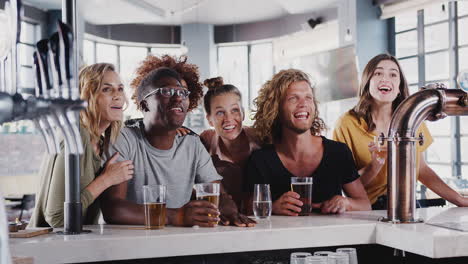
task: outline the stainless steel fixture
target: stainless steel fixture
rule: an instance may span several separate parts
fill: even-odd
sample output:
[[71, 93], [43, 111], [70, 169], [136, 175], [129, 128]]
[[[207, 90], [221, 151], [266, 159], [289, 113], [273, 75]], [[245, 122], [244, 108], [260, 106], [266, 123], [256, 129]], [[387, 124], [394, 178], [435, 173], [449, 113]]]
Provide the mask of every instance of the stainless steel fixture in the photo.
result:
[[422, 135], [416, 135], [416, 131], [424, 120], [436, 121], [447, 116], [451, 116], [468, 115], [468, 94], [460, 89], [447, 89], [440, 84], [430, 84], [420, 90], [403, 101], [393, 114], [387, 138], [380, 136], [380, 141], [388, 140], [388, 200], [387, 219], [383, 220], [395, 223], [406, 223], [421, 222], [421, 219], [416, 219], [415, 213], [416, 203], [415, 193], [416, 181], [416, 144], [423, 144], [424, 139]]
[[[86, 108], [86, 102], [79, 99], [79, 92], [74, 45], [75, 39], [69, 25], [58, 21], [58, 33], [53, 34], [52, 39], [43, 39], [36, 44], [36, 50], [33, 56], [35, 71], [35, 96], [24, 97], [18, 92], [16, 79], [17, 69], [16, 43], [18, 42], [20, 32], [21, 0], [12, 0], [10, 4], [12, 8], [11, 15], [14, 24], [12, 35], [12, 50], [10, 58], [11, 62], [11, 87], [4, 87], [0, 94], [0, 124], [21, 120], [32, 120], [43, 136], [50, 154], [56, 154], [60, 151], [59, 144], [59, 139], [62, 135], [65, 147], [65, 177], [64, 228], [63, 234], [78, 234], [82, 232], [82, 211], [80, 197], [80, 176], [79, 155], [83, 153], [83, 147], [79, 130], [78, 112]], [[76, 8], [76, 1], [67, 0], [63, 2], [66, 15]], [[65, 14], [65, 21], [69, 21]]]

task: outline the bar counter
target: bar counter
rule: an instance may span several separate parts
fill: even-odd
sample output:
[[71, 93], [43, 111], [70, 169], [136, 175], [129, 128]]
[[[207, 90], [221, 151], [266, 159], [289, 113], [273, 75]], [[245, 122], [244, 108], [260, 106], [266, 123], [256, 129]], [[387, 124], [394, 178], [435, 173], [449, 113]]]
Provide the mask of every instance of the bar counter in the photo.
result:
[[468, 233], [430, 225], [428, 223], [453, 221], [468, 222], [468, 208], [426, 208], [417, 210], [417, 214], [426, 222], [415, 224], [394, 224], [377, 221], [381, 217], [386, 216], [386, 211], [349, 212], [340, 215], [314, 215], [303, 217], [272, 216], [270, 220], [260, 221], [255, 227], [249, 228], [230, 227], [219, 226], [214, 228], [174, 227], [168, 226], [161, 230], [142, 230], [135, 226], [100, 225], [86, 226], [92, 233], [70, 236], [57, 235], [53, 233], [25, 239], [17, 238], [9, 240], [12, 256], [33, 256], [36, 263], [71, 263], [116, 260], [166, 257], [286, 249], [352, 245], [361, 244], [378, 244], [399, 249], [432, 258], [442, 258], [468, 256]]

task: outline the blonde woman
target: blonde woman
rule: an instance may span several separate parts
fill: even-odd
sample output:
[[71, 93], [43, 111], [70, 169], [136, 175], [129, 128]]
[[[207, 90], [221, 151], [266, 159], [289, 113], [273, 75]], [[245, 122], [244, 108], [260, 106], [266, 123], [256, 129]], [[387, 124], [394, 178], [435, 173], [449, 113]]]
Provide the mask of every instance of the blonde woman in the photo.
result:
[[[99, 216], [99, 204], [96, 200], [101, 193], [109, 187], [131, 179], [133, 175], [133, 165], [131, 160], [117, 162], [118, 152], [108, 160], [105, 167], [101, 169], [101, 158], [111, 142], [112, 144], [119, 134], [122, 125], [123, 109], [127, 101], [124, 92], [124, 87], [118, 74], [112, 64], [104, 63], [98, 63], [86, 67], [81, 70], [79, 76], [79, 85], [82, 99], [88, 101], [88, 108], [80, 113], [80, 132], [85, 153], [80, 157], [80, 182], [83, 224], [96, 224]], [[63, 143], [61, 143], [61, 153], [57, 155], [47, 156], [40, 173], [41, 177], [41, 186], [37, 198], [36, 207], [30, 223], [31, 227], [42, 227], [46, 226], [57, 227], [62, 227], [64, 222], [63, 206], [65, 193], [64, 186], [65, 176]]]

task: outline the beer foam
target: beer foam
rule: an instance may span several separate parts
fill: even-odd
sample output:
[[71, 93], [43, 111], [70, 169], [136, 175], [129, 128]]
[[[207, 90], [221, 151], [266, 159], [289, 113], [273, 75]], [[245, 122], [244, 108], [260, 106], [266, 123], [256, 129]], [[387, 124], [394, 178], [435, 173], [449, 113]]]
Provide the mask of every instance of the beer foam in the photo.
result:
[[207, 196], [219, 196], [219, 193], [208, 193], [202, 192], [204, 193], [198, 193], [197, 192], [196, 197], [199, 198]]

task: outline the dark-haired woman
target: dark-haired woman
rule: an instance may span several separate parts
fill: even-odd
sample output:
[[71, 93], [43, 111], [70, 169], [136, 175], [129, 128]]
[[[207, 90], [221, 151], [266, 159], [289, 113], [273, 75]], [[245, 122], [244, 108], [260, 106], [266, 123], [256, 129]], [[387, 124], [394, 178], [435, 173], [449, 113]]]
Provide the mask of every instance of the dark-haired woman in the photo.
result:
[[238, 88], [230, 84], [224, 84], [222, 77], [207, 79], [204, 83], [208, 90], [204, 97], [204, 106], [206, 113], [206, 117], [209, 123], [214, 129], [210, 129], [203, 132], [200, 136], [203, 143], [212, 157], [215, 166], [219, 174], [223, 176], [223, 184], [228, 192], [233, 198], [242, 214], [248, 213], [247, 194], [242, 191], [244, 182], [244, 168], [248, 158], [253, 151], [259, 148], [259, 143], [252, 128], [244, 126], [242, 124], [245, 117], [245, 113], [242, 104], [242, 96]]
[[[409, 96], [408, 85], [397, 59], [389, 54], [379, 54], [370, 60], [363, 71], [362, 82], [359, 91], [359, 103], [339, 119], [333, 133], [333, 139], [347, 144], [352, 152], [364, 186], [373, 209], [385, 209], [387, 205], [387, 178], [386, 159], [380, 159], [377, 155], [377, 148], [373, 142], [373, 137], [382, 134], [386, 135], [389, 129], [392, 114], [402, 101]], [[426, 163], [422, 154], [429, 146], [433, 140], [424, 122], [419, 128], [416, 134], [423, 133], [425, 140], [422, 146], [416, 145], [416, 151], [417, 155], [416, 160], [417, 177], [419, 181], [440, 196], [458, 206], [468, 206], [468, 200], [457, 193], [441, 180], [438, 176]]]

